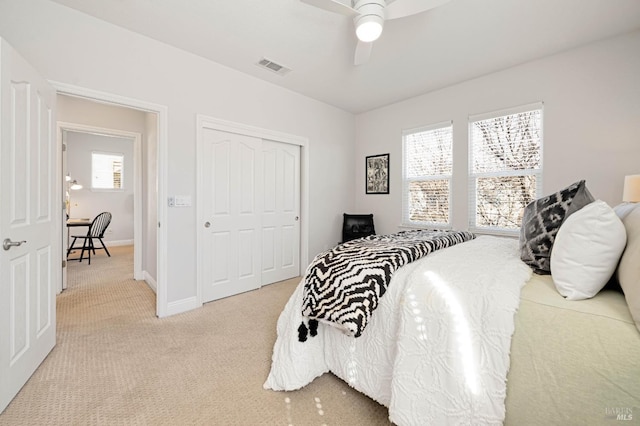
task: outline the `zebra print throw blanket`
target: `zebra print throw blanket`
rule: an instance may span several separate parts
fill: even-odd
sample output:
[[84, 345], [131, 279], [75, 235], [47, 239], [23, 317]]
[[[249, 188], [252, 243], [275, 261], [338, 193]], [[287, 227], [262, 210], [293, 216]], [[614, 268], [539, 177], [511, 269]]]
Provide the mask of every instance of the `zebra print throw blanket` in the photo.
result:
[[302, 314], [308, 320], [309, 330], [303, 321], [298, 330], [298, 339], [302, 342], [306, 341], [308, 332], [314, 337], [317, 332], [318, 321], [330, 324], [355, 337], [360, 337], [378, 304], [380, 299], [385, 293], [393, 273], [402, 266], [425, 256], [434, 251], [473, 239], [475, 235], [465, 231], [421, 230], [411, 230], [388, 235], [375, 235], [346, 242], [317, 256], [307, 269], [304, 288]]

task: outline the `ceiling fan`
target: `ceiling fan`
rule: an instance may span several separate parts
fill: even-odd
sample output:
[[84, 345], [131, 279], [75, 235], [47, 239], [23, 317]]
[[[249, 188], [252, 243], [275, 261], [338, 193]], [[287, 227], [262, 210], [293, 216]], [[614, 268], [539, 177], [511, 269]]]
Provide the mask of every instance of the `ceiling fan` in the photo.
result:
[[420, 13], [444, 4], [450, 0], [346, 0], [352, 7], [338, 0], [301, 0], [302, 2], [328, 11], [353, 17], [356, 35], [358, 39], [354, 57], [354, 65], [360, 65], [368, 61], [371, 53], [373, 41], [377, 40], [381, 34], [385, 20], [396, 19]]

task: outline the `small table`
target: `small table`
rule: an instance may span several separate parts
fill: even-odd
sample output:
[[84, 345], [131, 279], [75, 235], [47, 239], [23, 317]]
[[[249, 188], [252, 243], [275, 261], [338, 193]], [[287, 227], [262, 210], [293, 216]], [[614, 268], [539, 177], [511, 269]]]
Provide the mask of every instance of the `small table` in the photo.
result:
[[[67, 219], [66, 224], [67, 228], [76, 227], [80, 227], [84, 226], [88, 227], [90, 226], [92, 222], [90, 218], [71, 218]], [[70, 243], [70, 236], [68, 232], [67, 244], [67, 248], [69, 247]]]
[[67, 227], [90, 226], [91, 224], [91, 219], [87, 218], [69, 218], [66, 223]]

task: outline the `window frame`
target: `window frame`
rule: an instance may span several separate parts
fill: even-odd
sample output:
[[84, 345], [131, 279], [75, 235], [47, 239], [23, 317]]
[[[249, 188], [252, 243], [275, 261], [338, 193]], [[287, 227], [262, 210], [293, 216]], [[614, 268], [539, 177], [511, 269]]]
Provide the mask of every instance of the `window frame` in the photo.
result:
[[[406, 129], [402, 131], [402, 221], [401, 226], [405, 228], [419, 228], [452, 229], [452, 225], [453, 175], [454, 158], [453, 157], [453, 121], [450, 120], [410, 129]], [[451, 128], [451, 173], [448, 175], [428, 175], [417, 178], [411, 178], [407, 177], [407, 147], [406, 136], [418, 133], [427, 132], [444, 128]], [[419, 181], [428, 181], [431, 180], [448, 180], [448, 186], [449, 199], [448, 208], [448, 223], [441, 223], [425, 221], [412, 221], [409, 217], [410, 211], [409, 200], [409, 183]]]
[[[543, 176], [544, 130], [544, 105], [541, 101], [536, 103], [528, 104], [499, 110], [482, 114], [470, 115], [468, 119], [468, 219], [468, 227], [470, 232], [485, 234], [490, 234], [512, 236], [518, 236], [520, 231], [520, 227], [513, 229], [501, 227], [489, 226], [478, 226], [476, 222], [477, 204], [477, 190], [476, 179], [483, 178], [517, 176], [534, 176], [536, 182], [535, 199], [542, 197]], [[526, 112], [539, 111], [540, 111], [540, 124], [539, 133], [540, 137], [539, 158], [539, 165], [538, 169], [507, 170], [495, 172], [474, 172], [474, 161], [473, 126], [476, 122], [493, 119]]]
[[[91, 153], [91, 192], [120, 192], [125, 191], [125, 181], [124, 177], [125, 171], [125, 154], [121, 152], [115, 152], [94, 150]], [[103, 188], [94, 186], [94, 155], [113, 156], [118, 156], [122, 158], [122, 169], [120, 179], [121, 184], [119, 188]]]

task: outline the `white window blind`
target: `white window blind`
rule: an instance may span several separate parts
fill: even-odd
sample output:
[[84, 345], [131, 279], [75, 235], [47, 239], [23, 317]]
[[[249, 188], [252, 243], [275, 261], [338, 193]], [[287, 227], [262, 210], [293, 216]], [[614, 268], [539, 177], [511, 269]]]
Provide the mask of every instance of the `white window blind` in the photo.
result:
[[112, 153], [92, 152], [92, 188], [97, 189], [123, 189], [123, 166], [124, 158], [123, 154]]
[[470, 229], [476, 231], [516, 233], [521, 225], [524, 206], [541, 196], [542, 170], [542, 103], [479, 116], [472, 116], [469, 121], [470, 155], [469, 193], [470, 197]]
[[446, 122], [423, 128], [410, 130], [403, 132], [403, 224], [411, 226], [433, 225], [446, 227], [450, 226], [452, 160], [452, 122]]

